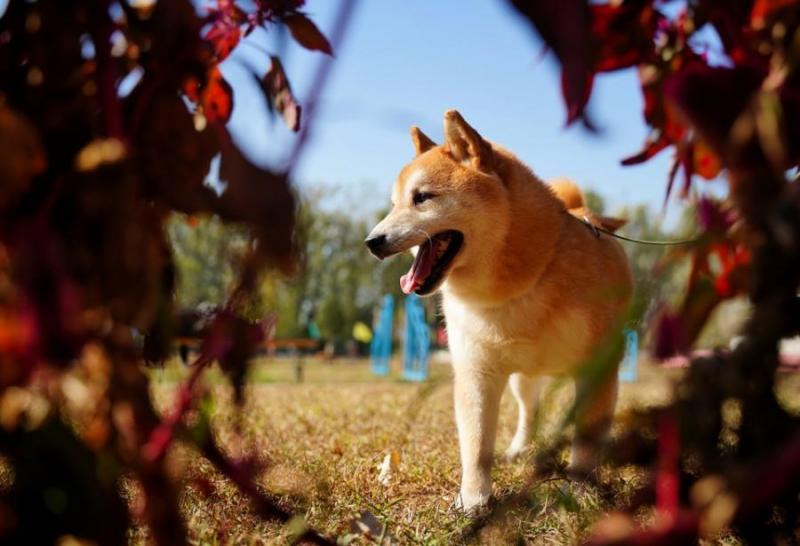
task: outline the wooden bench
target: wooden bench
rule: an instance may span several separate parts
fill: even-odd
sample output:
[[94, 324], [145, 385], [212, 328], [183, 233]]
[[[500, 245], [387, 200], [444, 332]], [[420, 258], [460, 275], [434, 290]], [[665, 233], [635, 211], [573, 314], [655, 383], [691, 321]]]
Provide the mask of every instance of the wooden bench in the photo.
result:
[[[303, 357], [310, 351], [315, 351], [319, 345], [319, 340], [308, 338], [285, 338], [283, 339], [269, 339], [264, 342], [264, 346], [268, 354], [274, 353], [277, 349], [289, 349], [295, 358], [294, 369], [294, 373], [296, 382], [302, 382], [304, 373], [304, 364]], [[178, 347], [180, 357], [184, 365], [188, 365], [188, 361], [189, 351], [198, 351], [203, 344], [203, 338], [197, 337], [176, 337], [173, 344]]]
[[315, 350], [319, 344], [318, 340], [307, 338], [286, 338], [282, 339], [275, 339], [267, 340], [265, 344], [268, 350], [273, 351], [279, 349], [292, 349], [300, 351], [305, 350]]

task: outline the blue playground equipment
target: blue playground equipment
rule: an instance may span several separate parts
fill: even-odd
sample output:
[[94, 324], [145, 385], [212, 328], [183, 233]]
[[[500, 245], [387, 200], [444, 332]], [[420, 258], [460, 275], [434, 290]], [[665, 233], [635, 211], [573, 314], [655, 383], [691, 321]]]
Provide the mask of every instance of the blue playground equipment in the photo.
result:
[[372, 370], [374, 374], [384, 376], [389, 374], [390, 368], [390, 359], [392, 351], [393, 318], [394, 310], [394, 299], [392, 295], [387, 294], [383, 299], [380, 309], [380, 313], [379, 320], [372, 339], [370, 347], [370, 351], [372, 360]]
[[404, 343], [404, 357], [403, 378], [410, 381], [425, 381], [428, 376], [428, 359], [430, 344], [430, 334], [425, 318], [425, 311], [418, 296], [412, 294], [405, 299], [406, 323], [406, 329]]
[[625, 329], [625, 355], [619, 369], [618, 376], [619, 380], [626, 383], [635, 382], [637, 379], [638, 345], [638, 334], [635, 329]]

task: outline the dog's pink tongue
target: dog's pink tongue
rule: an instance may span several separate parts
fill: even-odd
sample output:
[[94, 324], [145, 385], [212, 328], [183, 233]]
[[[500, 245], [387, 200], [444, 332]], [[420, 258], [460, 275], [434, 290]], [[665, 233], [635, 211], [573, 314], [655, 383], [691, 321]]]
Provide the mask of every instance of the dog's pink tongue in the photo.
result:
[[405, 294], [409, 294], [422, 285], [425, 279], [430, 274], [434, 261], [431, 242], [427, 242], [421, 245], [414, 261], [408, 273], [402, 276], [400, 280], [401, 289]]

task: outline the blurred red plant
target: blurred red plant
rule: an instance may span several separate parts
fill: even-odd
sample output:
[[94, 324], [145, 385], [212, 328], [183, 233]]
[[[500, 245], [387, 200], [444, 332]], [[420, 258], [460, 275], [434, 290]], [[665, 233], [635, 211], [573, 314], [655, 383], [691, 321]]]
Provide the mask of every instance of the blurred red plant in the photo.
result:
[[[238, 389], [263, 330], [237, 316], [263, 267], [293, 268], [293, 200], [286, 173], [263, 169], [242, 156], [225, 128], [236, 97], [218, 67], [254, 28], [283, 24], [302, 46], [332, 55], [331, 45], [295, 0], [220, 1], [200, 15], [188, 0], [144, 2], [12, 0], [0, 20], [0, 337], [0, 447], [14, 471], [13, 483], [0, 496], [4, 542], [48, 543], [67, 533], [107, 544], [122, 544], [131, 518], [116, 485], [122, 473], [134, 474], [142, 484], [144, 517], [154, 540], [165, 545], [186, 543], [186, 530], [178, 509], [176, 485], [167, 479], [163, 455], [177, 435], [190, 442], [251, 498], [259, 515], [287, 522], [291, 516], [252, 482], [254, 464], [229, 458], [210, 434], [189, 434], [182, 417], [194, 404], [193, 381], [211, 359], [220, 359]], [[585, 111], [597, 73], [637, 67], [644, 100], [644, 120], [652, 128], [642, 150], [622, 163], [638, 164], [669, 148], [675, 153], [667, 184], [668, 197], [678, 172], [683, 172], [682, 196], [689, 196], [695, 175], [709, 180], [724, 174], [731, 190], [727, 204], [701, 200], [698, 211], [703, 232], [697, 243], [667, 258], [688, 257], [693, 265], [684, 301], [675, 309], [665, 309], [653, 338], [664, 355], [690, 348], [714, 308], [727, 297], [747, 292], [754, 310], [737, 349], [697, 359], [676, 389], [676, 402], [640, 417], [661, 431], [658, 450], [631, 430], [616, 443], [652, 472], [655, 504], [674, 516], [647, 530], [627, 519], [623, 534], [608, 535], [601, 524], [590, 541], [599, 544], [676, 544], [734, 525], [743, 539], [756, 543], [792, 541], [798, 525], [798, 422], [777, 402], [774, 391], [779, 339], [800, 331], [800, 193], [787, 174], [800, 160], [800, 2], [793, 0], [625, 0], [618, 2], [512, 0], [512, 4], [531, 22], [560, 61], [568, 124], [580, 120], [591, 127]], [[212, 215], [248, 226], [253, 239], [231, 298], [213, 320], [195, 373], [180, 390], [175, 409], [162, 418], [154, 411], [141, 361], [164, 358], [176, 327], [172, 305], [173, 269], [163, 224], [171, 211]], [[296, 131], [301, 113], [278, 59], [261, 82], [267, 102]], [[724, 425], [723, 405], [732, 401], [741, 407], [735, 445], [722, 449], [717, 443]], [[712, 67], [707, 51], [692, 46], [702, 29], [713, 29], [722, 41], [721, 62]], [[213, 157], [219, 153], [226, 190], [220, 194], [203, 184]], [[43, 493], [56, 490], [70, 502], [55, 512]], [[130, 94], [121, 96], [120, 81], [139, 77]], [[133, 341], [132, 328], [147, 334], [142, 349]], [[70, 388], [70, 378], [78, 376], [88, 390]], [[322, 543], [326, 539], [309, 530], [301, 538]], [[754, 496], [755, 476], [768, 486]], [[319, 84], [304, 112], [311, 115]], [[291, 165], [304, 142], [303, 129]], [[785, 480], [770, 477], [771, 465]], [[325, 82], [326, 67], [315, 81]]]
[[[168, 478], [165, 455], [177, 437], [194, 445], [251, 499], [257, 515], [286, 523], [294, 517], [254, 484], [256, 466], [228, 457], [209, 430], [188, 430], [185, 419], [197, 400], [197, 379], [210, 362], [217, 362], [232, 381], [239, 406], [250, 356], [262, 346], [271, 318], [257, 324], [240, 317], [261, 270], [271, 267], [290, 272], [294, 267], [294, 200], [286, 174], [254, 165], [236, 148], [224, 124], [231, 116], [236, 94], [218, 67], [253, 29], [285, 25], [300, 45], [332, 55], [331, 44], [303, 12], [300, 0], [258, 0], [248, 3], [224, 0], [200, 11], [188, 0], [137, 2], [109, 0], [71, 2], [12, 0], [0, 17], [0, 257], [0, 450], [14, 473], [11, 483], [0, 492], [0, 543], [53, 543], [66, 534], [106, 544], [125, 544], [131, 517], [119, 490], [119, 477], [132, 474], [141, 484], [142, 497], [136, 506], [156, 544], [186, 544], [188, 535], [178, 505], [180, 485]], [[246, 226], [252, 239], [229, 300], [210, 318], [200, 356], [186, 383], [178, 389], [175, 407], [161, 418], [152, 405], [143, 360], [157, 362], [166, 358], [179, 323], [173, 304], [174, 271], [164, 224], [172, 211], [212, 215]], [[266, 102], [297, 131], [300, 112], [279, 59], [275, 56], [263, 88]], [[219, 154], [224, 191], [217, 192], [204, 184], [213, 157]], [[310, 528], [295, 538], [315, 543], [330, 543]], [[130, 92], [122, 93], [123, 81], [135, 81]], [[136, 343], [137, 332], [144, 335], [144, 345]]]
[[[648, 461], [654, 481], [646, 487], [655, 503], [655, 513], [671, 512], [668, 522], [659, 516], [651, 528], [642, 528], [628, 515], [616, 515], [599, 525], [590, 540], [591, 544], [682, 544], [733, 527], [743, 540], [756, 544], [796, 542], [799, 523], [800, 458], [794, 448], [800, 425], [797, 418], [780, 405], [774, 393], [780, 339], [800, 332], [800, 303], [796, 295], [800, 278], [800, 201], [796, 184], [789, 175], [800, 160], [800, 3], [795, 0], [627, 0], [605, 3], [576, 0], [561, 3], [510, 0], [514, 7], [531, 22], [560, 61], [568, 125], [581, 118], [588, 126], [585, 110], [596, 73], [637, 66], [644, 102], [644, 120], [652, 129], [641, 152], [621, 161], [625, 166], [640, 163], [669, 148], [675, 155], [666, 183], [668, 199], [678, 172], [683, 171], [682, 197], [690, 196], [694, 178], [728, 178], [729, 195], [724, 203], [705, 197], [696, 201], [700, 236], [691, 244], [666, 254], [665, 263], [687, 258], [692, 266], [683, 300], [675, 309], [664, 305], [655, 318], [651, 337], [655, 356], [664, 357], [689, 351], [714, 309], [727, 298], [747, 293], [754, 310], [743, 331], [743, 341], [732, 351], [720, 351], [696, 360], [676, 388], [676, 400], [667, 408], [659, 408], [639, 417], [659, 430], [658, 451], [636, 431], [625, 432], [611, 458]], [[742, 477], [763, 471], [765, 461], [776, 460], [776, 446], [787, 446], [780, 467], [786, 479], [752, 501], [751, 489], [758, 484]], [[717, 444], [724, 426], [723, 404], [739, 403], [742, 415], [733, 447]], [[687, 493], [713, 482], [718, 499], [707, 506], [689, 503]], [[722, 48], [713, 51], [703, 37], [717, 34]]]

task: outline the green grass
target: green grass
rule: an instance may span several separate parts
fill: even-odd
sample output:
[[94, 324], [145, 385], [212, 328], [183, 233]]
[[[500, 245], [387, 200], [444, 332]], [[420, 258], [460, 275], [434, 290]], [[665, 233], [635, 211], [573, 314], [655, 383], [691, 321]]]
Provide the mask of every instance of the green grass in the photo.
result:
[[[460, 474], [449, 365], [433, 365], [433, 379], [425, 384], [404, 383], [395, 374], [387, 378], [373, 378], [367, 361], [305, 361], [305, 383], [294, 383], [294, 363], [288, 359], [264, 359], [254, 367], [241, 426], [241, 441], [233, 433], [235, 416], [229, 388], [215, 369], [207, 377], [215, 398], [212, 426], [230, 452], [257, 452], [265, 465], [257, 480], [265, 489], [279, 496], [285, 506], [305, 516], [310, 525], [345, 544], [375, 544], [382, 533], [386, 544], [572, 544], [581, 540], [598, 517], [625, 502], [642, 477], [632, 471], [601, 474], [607, 489], [604, 493], [587, 485], [552, 479], [524, 488], [530, 463], [495, 464], [495, 495], [502, 507], [479, 532], [473, 521], [452, 509]], [[292, 528], [258, 521], [249, 510], [246, 501], [230, 484], [190, 450], [179, 446], [169, 456], [178, 476], [184, 470], [189, 477], [182, 502], [193, 544], [284, 544], [290, 540]], [[660, 403], [670, 398], [670, 380], [681, 372], [644, 368], [639, 383], [621, 386], [618, 415], [632, 408]], [[545, 397], [543, 437], [546, 442], [569, 405], [572, 389], [566, 386]], [[175, 383], [186, 371], [174, 363], [162, 371], [155, 371], [154, 397], [161, 408], [169, 406]], [[502, 454], [512, 435], [516, 411], [511, 396], [504, 396], [497, 449]], [[400, 462], [387, 486], [378, 481], [379, 466], [388, 453], [397, 452]], [[353, 532], [355, 518], [372, 522], [374, 537]], [[131, 535], [133, 545], [146, 542], [146, 530], [137, 527]], [[518, 500], [506, 508], [503, 501]]]

